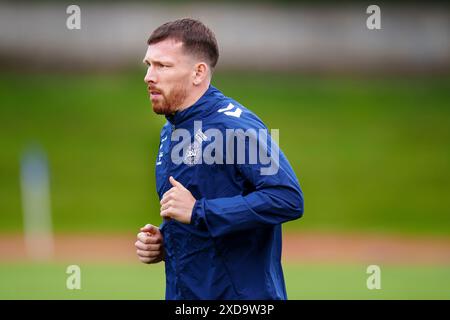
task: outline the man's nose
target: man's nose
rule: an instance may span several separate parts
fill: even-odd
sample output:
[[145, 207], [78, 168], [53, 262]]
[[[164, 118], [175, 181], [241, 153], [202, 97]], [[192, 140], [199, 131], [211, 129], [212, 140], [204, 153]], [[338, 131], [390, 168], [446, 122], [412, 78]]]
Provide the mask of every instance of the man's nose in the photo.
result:
[[156, 83], [156, 80], [155, 75], [151, 67], [148, 67], [146, 74], [144, 78], [144, 82], [148, 84], [149, 83]]

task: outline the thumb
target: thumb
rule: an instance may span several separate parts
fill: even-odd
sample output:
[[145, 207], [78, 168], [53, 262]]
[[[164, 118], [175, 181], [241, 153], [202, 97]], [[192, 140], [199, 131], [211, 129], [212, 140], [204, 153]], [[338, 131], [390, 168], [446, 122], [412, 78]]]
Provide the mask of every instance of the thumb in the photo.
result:
[[171, 176], [170, 176], [169, 180], [170, 182], [173, 187], [177, 187], [184, 188], [184, 187], [181, 183], [177, 181]]
[[148, 232], [152, 234], [155, 234], [157, 231], [157, 227], [154, 226], [150, 224], [148, 224], [146, 225], [140, 229], [143, 232]]

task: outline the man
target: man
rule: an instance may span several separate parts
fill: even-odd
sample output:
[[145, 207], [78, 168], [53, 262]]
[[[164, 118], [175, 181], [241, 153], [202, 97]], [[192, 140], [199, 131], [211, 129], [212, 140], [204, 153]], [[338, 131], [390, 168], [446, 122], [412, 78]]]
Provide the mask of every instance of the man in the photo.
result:
[[[209, 84], [219, 56], [217, 43], [213, 32], [198, 20], [182, 19], [164, 24], [154, 31], [148, 40], [148, 47], [144, 60], [148, 67], [145, 78], [154, 112], [165, 116], [167, 121], [161, 131], [159, 152], [156, 161], [156, 185], [161, 207], [160, 214], [163, 219], [161, 226], [147, 225], [140, 230], [136, 244], [138, 257], [144, 263], [165, 262], [166, 280], [166, 299], [287, 299], [281, 261], [282, 238], [281, 223], [303, 216], [303, 195], [296, 177], [288, 161], [269, 135], [263, 135], [268, 130], [258, 117], [237, 102], [225, 96], [217, 89]], [[258, 154], [262, 160], [266, 154], [270, 161], [254, 161]]]

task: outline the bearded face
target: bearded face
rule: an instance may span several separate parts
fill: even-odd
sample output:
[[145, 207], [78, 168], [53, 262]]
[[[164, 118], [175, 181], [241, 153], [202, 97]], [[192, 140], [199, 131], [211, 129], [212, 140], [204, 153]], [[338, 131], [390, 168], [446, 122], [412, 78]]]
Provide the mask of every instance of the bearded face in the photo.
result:
[[144, 79], [146, 83], [153, 110], [156, 114], [167, 115], [173, 114], [182, 107], [185, 102], [188, 95], [189, 86], [192, 81], [192, 60], [183, 50], [181, 42], [170, 39], [167, 39], [160, 42], [149, 45], [144, 60], [148, 67], [146, 75]]
[[187, 96], [187, 88], [181, 83], [177, 83], [172, 88], [164, 90], [157, 87], [153, 85], [148, 85], [148, 90], [153, 109], [156, 114], [163, 115], [169, 115], [175, 113], [185, 100]]

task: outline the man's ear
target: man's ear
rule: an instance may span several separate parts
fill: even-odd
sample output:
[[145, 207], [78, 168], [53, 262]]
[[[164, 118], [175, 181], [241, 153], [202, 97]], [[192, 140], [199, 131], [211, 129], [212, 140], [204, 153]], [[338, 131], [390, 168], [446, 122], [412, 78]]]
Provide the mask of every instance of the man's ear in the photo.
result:
[[200, 62], [195, 65], [194, 72], [194, 76], [193, 83], [195, 86], [199, 85], [207, 78], [209, 73], [209, 69], [208, 65], [204, 62]]

